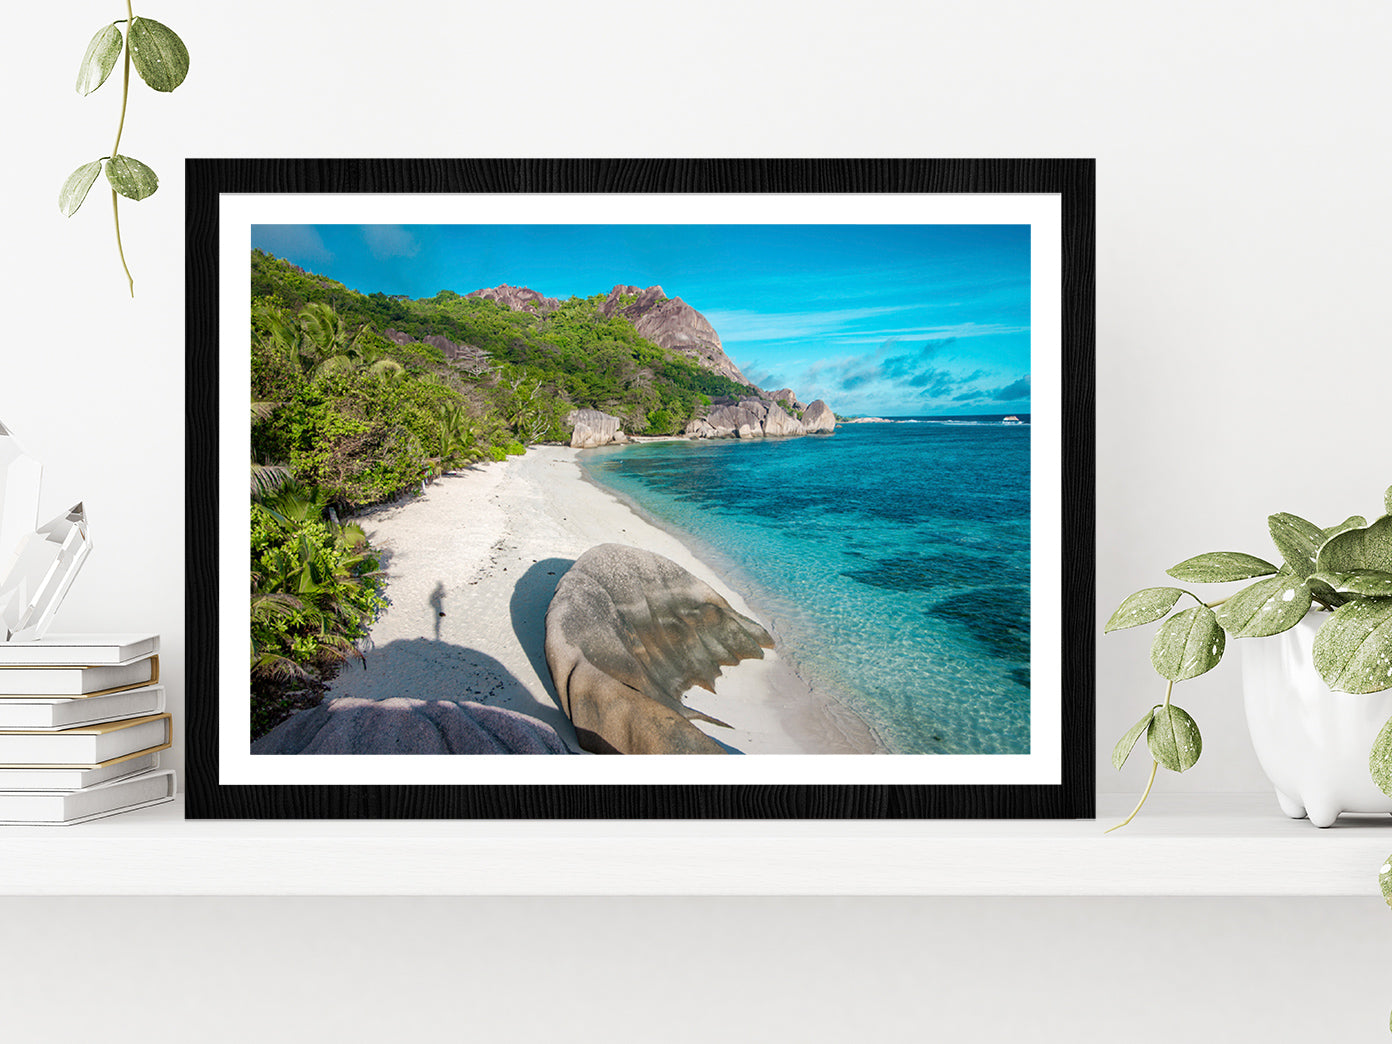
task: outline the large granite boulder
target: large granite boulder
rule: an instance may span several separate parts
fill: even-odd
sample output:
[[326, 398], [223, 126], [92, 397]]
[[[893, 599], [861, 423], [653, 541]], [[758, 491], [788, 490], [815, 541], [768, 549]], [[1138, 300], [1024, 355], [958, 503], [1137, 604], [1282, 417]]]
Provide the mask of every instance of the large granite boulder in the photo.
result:
[[714, 432], [713, 437], [733, 437], [747, 438], [763, 435], [763, 418], [759, 412], [747, 408], [743, 403], [739, 405], [722, 406], [712, 411], [705, 419]]
[[836, 424], [835, 416], [832, 410], [824, 401], [819, 399], [810, 404], [803, 413], [802, 422], [807, 433], [826, 432], [833, 432]]
[[620, 418], [592, 409], [579, 409], [570, 411], [565, 422], [573, 427], [570, 445], [574, 448], [591, 448], [617, 442], [627, 442], [627, 437], [620, 429]]
[[761, 426], [768, 413], [770, 408], [770, 402], [757, 398], [745, 398], [740, 400], [739, 407], [756, 416], [759, 419]]
[[664, 754], [719, 754], [725, 749], [692, 724], [691, 718], [725, 725], [681, 703], [681, 695], [695, 685], [711, 690], [723, 667], [759, 657], [774, 644], [766, 629], [738, 613], [708, 585], [667, 558], [641, 549], [606, 543], [585, 552], [559, 581], [546, 618], [545, 656], [562, 706], [575, 725], [582, 749], [597, 753]]
[[806, 407], [798, 400], [792, 389], [783, 388], [765, 393], [772, 401], [782, 403], [787, 409], [801, 411]]
[[806, 430], [802, 422], [784, 412], [777, 404], [771, 406], [764, 422], [764, 433], [769, 436], [796, 436], [804, 434]]
[[251, 745], [251, 754], [452, 754], [569, 754], [558, 733], [544, 722], [516, 712], [472, 702], [432, 701], [401, 697], [378, 700], [342, 696], [295, 714]]

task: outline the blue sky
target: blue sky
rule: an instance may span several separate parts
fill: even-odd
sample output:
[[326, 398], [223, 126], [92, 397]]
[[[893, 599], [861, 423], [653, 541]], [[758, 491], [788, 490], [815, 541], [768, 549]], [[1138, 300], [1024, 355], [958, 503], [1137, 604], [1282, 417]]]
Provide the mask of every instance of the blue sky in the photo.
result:
[[824, 398], [838, 413], [854, 415], [936, 415], [1030, 412], [1029, 227], [1009, 225], [253, 225], [252, 245], [358, 290], [429, 298], [444, 288], [463, 293], [504, 283], [532, 288], [552, 297], [589, 296], [621, 284], [658, 285], [704, 314], [720, 335], [725, 351], [751, 380], [767, 390], [790, 386], [804, 402]]

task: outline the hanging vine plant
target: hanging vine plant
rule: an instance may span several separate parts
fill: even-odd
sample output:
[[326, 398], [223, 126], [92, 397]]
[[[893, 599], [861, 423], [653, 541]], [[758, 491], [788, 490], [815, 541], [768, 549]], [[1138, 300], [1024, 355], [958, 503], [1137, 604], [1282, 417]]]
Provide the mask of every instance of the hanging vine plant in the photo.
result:
[[[139, 201], [153, 194], [159, 186], [155, 171], [141, 161], [120, 152], [129, 95], [131, 65], [153, 90], [170, 93], [184, 81], [189, 69], [189, 52], [177, 33], [158, 21], [133, 15], [131, 0], [127, 0], [127, 17], [102, 27], [90, 41], [77, 74], [76, 91], [86, 97], [105, 83], [119, 59], [124, 58], [120, 118], [111, 154], [81, 165], [63, 182], [58, 201], [60, 211], [69, 218], [79, 209], [99, 175], [104, 172], [110, 187], [118, 253], [133, 296], [134, 282], [124, 256], [120, 232], [119, 196]], [[126, 25], [124, 36], [119, 26]]]

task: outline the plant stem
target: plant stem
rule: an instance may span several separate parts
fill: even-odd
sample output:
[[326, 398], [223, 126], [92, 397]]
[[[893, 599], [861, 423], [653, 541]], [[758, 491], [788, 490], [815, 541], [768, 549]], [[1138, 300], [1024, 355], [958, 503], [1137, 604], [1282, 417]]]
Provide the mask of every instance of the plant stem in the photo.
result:
[[[1159, 763], [1153, 759], [1151, 772], [1145, 789], [1139, 801], [1130, 814], [1124, 820], [1103, 832], [1109, 833], [1127, 825], [1134, 819], [1144, 805], [1150, 793], [1158, 771]], [[1174, 681], [1168, 681], [1163, 707], [1170, 706], [1172, 692]]]
[[[120, 119], [111, 158], [113, 159], [117, 156], [123, 131], [128, 101], [131, 58], [130, 28], [134, 19], [131, 0], [127, 0], [128, 17], [126, 21], [127, 31], [125, 35], [124, 50], [122, 101]], [[119, 225], [118, 194], [113, 186], [112, 193], [113, 212], [118, 253], [129, 284], [130, 294], [134, 298], [133, 278], [125, 259]]]
[[1109, 833], [1128, 825], [1137, 815], [1147, 800], [1157, 774], [1160, 763], [1153, 761], [1149, 778], [1145, 790], [1138, 803], [1129, 815], [1122, 821], [1103, 832]]
[[134, 298], [133, 279], [125, 259], [120, 233], [119, 213], [117, 201], [118, 197], [116, 192], [113, 188], [112, 193], [113, 213], [118, 251], [123, 268], [128, 279], [131, 297]]
[[1192, 598], [1201, 606], [1212, 609], [1222, 605], [1229, 599], [1225, 598], [1211, 603], [1205, 602], [1198, 596], [1187, 590], [1183, 590], [1182, 593]]

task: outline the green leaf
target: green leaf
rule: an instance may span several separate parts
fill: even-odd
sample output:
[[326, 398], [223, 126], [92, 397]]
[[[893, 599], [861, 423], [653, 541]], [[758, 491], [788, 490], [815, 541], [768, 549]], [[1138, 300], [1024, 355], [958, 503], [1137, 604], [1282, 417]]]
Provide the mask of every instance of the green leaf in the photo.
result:
[[1392, 572], [1376, 570], [1356, 570], [1342, 573], [1314, 573], [1310, 579], [1319, 581], [1328, 589], [1341, 594], [1349, 594], [1364, 597], [1392, 597]]
[[1182, 681], [1201, 675], [1216, 666], [1221, 659], [1225, 645], [1225, 635], [1212, 610], [1201, 606], [1180, 612], [1166, 620], [1157, 633], [1152, 645], [1151, 656], [1153, 665], [1160, 675], [1171, 681]]
[[1257, 557], [1238, 552], [1214, 552], [1196, 556], [1178, 564], [1167, 571], [1168, 575], [1182, 581], [1193, 582], [1218, 583], [1271, 575], [1277, 572], [1277, 567]]
[[1111, 761], [1115, 769], [1120, 770], [1124, 765], [1136, 743], [1142, 734], [1148, 730], [1156, 710], [1152, 708], [1145, 716], [1129, 729], [1127, 733], [1118, 741], [1111, 755]]
[[97, 160], [77, 168], [65, 181], [60, 190], [58, 205], [64, 216], [70, 217], [78, 210], [102, 168], [102, 160]]
[[1343, 522], [1336, 526], [1328, 528], [1324, 532], [1326, 540], [1343, 532], [1356, 528], [1365, 528], [1368, 524], [1367, 520], [1362, 516], [1355, 515], [1350, 517]]
[[1321, 627], [1313, 642], [1313, 663], [1331, 689], [1356, 694], [1378, 692], [1392, 687], [1392, 599], [1370, 599], [1349, 602], [1338, 609]]
[[1199, 759], [1202, 749], [1202, 742], [1199, 730], [1193, 718], [1177, 706], [1167, 705], [1157, 709], [1146, 733], [1148, 746], [1154, 759], [1164, 767], [1176, 772], [1182, 772], [1192, 767]]
[[1323, 529], [1304, 519], [1289, 513], [1279, 513], [1270, 516], [1268, 521], [1270, 536], [1292, 572], [1303, 579], [1314, 571], [1317, 552], [1326, 539]]
[[97, 32], [88, 45], [80, 66], [75, 88], [80, 95], [86, 96], [102, 85], [111, 73], [122, 50], [123, 37], [116, 25], [107, 25]]
[[[1392, 718], [1383, 726], [1372, 747], [1369, 760], [1369, 767], [1373, 780], [1384, 793], [1392, 797]], [[1387, 868], [1383, 867], [1383, 876], [1387, 877]], [[1388, 885], [1384, 882], [1384, 894]]]
[[1311, 593], [1306, 583], [1288, 574], [1258, 581], [1231, 596], [1215, 613], [1220, 625], [1234, 638], [1263, 637], [1286, 631], [1304, 618], [1311, 605]]
[[1105, 634], [1115, 630], [1137, 626], [1153, 622], [1167, 615], [1184, 592], [1175, 588], [1158, 587], [1144, 589], [1128, 596], [1113, 614], [1103, 629]]
[[1349, 601], [1350, 597], [1337, 593], [1324, 577], [1339, 575], [1314, 573], [1306, 579], [1306, 583], [1311, 591], [1313, 599], [1317, 599], [1324, 605], [1335, 608]]
[[1380, 868], [1379, 877], [1379, 882], [1382, 893], [1389, 907], [1392, 907], [1392, 856], [1391, 854]]
[[1333, 537], [1320, 549], [1317, 562], [1319, 571], [1326, 573], [1343, 573], [1365, 570], [1392, 572], [1392, 516], [1385, 516], [1365, 528], [1352, 528]]
[[177, 34], [161, 23], [145, 17], [136, 17], [130, 26], [131, 60], [142, 79], [156, 91], [171, 92], [182, 83], [189, 71], [189, 55], [186, 47]]
[[153, 194], [158, 187], [158, 178], [153, 170], [141, 162], [130, 157], [118, 155], [108, 160], [106, 166], [106, 176], [113, 188], [120, 194], [134, 200], [141, 200]]
[[1392, 486], [1389, 486], [1385, 493], [1385, 511], [1388, 515], [1392, 515]]

